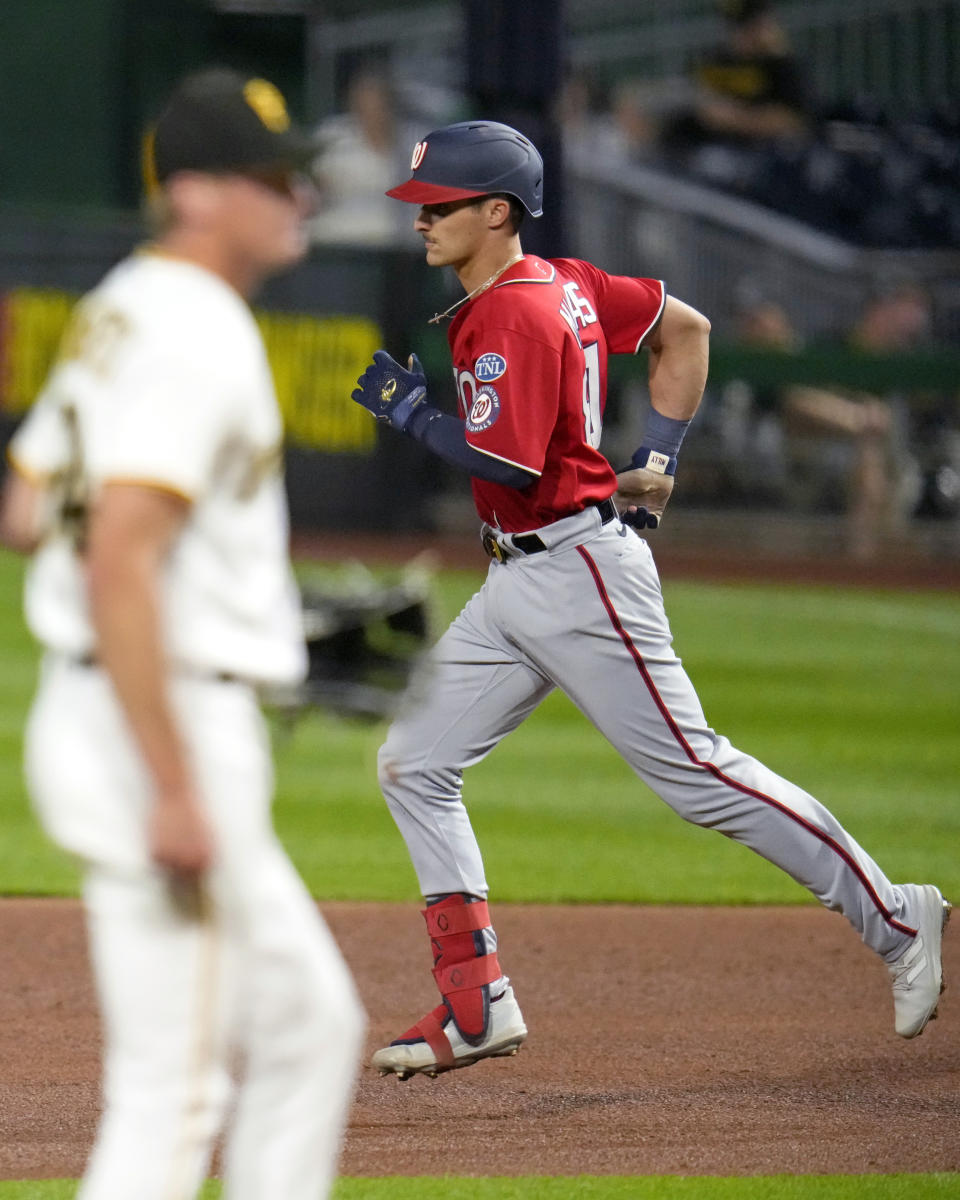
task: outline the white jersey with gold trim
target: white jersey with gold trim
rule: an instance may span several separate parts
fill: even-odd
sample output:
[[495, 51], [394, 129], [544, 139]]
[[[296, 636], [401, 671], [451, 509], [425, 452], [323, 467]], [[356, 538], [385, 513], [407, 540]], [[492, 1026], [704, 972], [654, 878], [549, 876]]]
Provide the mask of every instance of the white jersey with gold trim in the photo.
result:
[[263, 343], [248, 304], [226, 284], [201, 266], [143, 251], [123, 261], [78, 305], [64, 340], [60, 359], [9, 449], [16, 468], [53, 484], [45, 540], [31, 564], [26, 587], [27, 620], [33, 633], [48, 649], [71, 656], [96, 655], [86, 596], [83, 555], [86, 513], [106, 481], [128, 481], [170, 490], [187, 498], [192, 506], [166, 566], [164, 585], [165, 645], [172, 662], [189, 670], [230, 673], [261, 683], [289, 683], [303, 677], [305, 662], [300, 606], [288, 559], [288, 518], [281, 471], [282, 424]]

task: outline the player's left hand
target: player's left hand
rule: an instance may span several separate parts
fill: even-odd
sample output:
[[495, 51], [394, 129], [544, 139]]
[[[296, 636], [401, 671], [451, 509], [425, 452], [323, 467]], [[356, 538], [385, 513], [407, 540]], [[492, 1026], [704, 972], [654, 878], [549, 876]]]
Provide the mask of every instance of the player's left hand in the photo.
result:
[[654, 529], [658, 527], [674, 486], [674, 477], [644, 468], [631, 468], [616, 475], [618, 488], [614, 498], [623, 523], [638, 529]]
[[358, 381], [358, 388], [352, 392], [352, 399], [363, 406], [378, 419], [387, 422], [400, 432], [404, 430], [415, 410], [426, 401], [426, 376], [416, 354], [411, 354], [408, 361], [409, 369], [405, 369], [385, 351], [379, 350], [374, 353], [373, 361]]

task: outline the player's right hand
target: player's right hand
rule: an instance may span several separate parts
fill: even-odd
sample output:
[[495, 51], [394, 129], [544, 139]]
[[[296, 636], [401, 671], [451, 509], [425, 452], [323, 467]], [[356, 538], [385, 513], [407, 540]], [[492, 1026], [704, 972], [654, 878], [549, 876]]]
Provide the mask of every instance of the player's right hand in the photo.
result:
[[157, 794], [149, 818], [149, 846], [152, 859], [159, 866], [179, 876], [198, 876], [211, 866], [214, 855], [214, 843], [212, 833], [195, 797], [190, 792], [178, 791]]
[[639, 529], [658, 527], [674, 486], [674, 476], [660, 473], [644, 468], [631, 468], [617, 474], [617, 489], [614, 499], [623, 522]]
[[404, 430], [415, 410], [426, 401], [426, 377], [416, 354], [409, 355], [408, 369], [404, 368], [385, 351], [379, 350], [374, 353], [372, 362], [358, 381], [358, 387], [352, 392], [352, 399], [373, 414], [377, 419], [388, 423], [400, 432]]

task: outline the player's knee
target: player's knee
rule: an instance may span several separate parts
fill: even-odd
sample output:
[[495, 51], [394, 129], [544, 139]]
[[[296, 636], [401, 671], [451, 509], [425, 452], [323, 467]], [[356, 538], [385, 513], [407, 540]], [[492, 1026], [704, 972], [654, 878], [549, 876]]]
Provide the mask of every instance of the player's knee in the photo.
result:
[[407, 789], [418, 790], [417, 781], [424, 773], [422, 765], [423, 760], [421, 755], [414, 756], [395, 739], [389, 737], [378, 753], [378, 779], [384, 795], [389, 802], [390, 798], [399, 792]]
[[395, 757], [391, 751], [388, 742], [379, 748], [377, 764], [378, 768], [378, 780], [385, 795], [397, 782], [398, 773]]
[[457, 802], [461, 797], [462, 771], [446, 763], [431, 760], [421, 752], [413, 754], [388, 740], [378, 754], [378, 780], [388, 806], [406, 808], [413, 802]]

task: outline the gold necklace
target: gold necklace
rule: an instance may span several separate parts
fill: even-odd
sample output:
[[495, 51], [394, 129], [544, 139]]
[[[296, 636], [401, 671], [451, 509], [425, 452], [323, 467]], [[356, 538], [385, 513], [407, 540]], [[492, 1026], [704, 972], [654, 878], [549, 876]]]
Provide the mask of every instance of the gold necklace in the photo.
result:
[[508, 261], [484, 282], [459, 300], [442, 313], [438, 313], [428, 320], [428, 324], [438, 323], [442, 320], [452, 315], [460, 307], [475, 296], [490, 287], [510, 267], [522, 259], [524, 255], [520, 252]]

